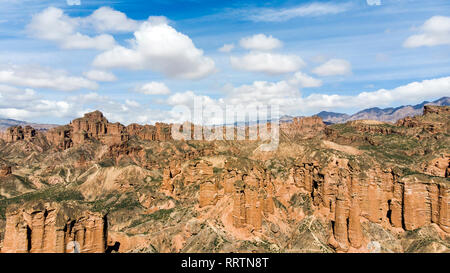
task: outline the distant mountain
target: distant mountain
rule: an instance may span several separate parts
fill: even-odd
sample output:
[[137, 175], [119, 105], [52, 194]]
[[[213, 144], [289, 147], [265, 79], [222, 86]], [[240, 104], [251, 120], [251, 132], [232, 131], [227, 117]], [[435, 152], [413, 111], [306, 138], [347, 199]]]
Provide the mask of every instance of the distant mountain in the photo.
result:
[[419, 104], [411, 106], [412, 105], [401, 106], [393, 108], [393, 107], [383, 109], [376, 107], [363, 110], [351, 115], [344, 114], [340, 113], [328, 112], [323, 111], [317, 114], [318, 116], [322, 118], [324, 122], [329, 123], [343, 123], [347, 121], [364, 119], [375, 120], [386, 122], [395, 122], [398, 120], [408, 116], [413, 116], [422, 114], [424, 105], [431, 105], [450, 106], [450, 97], [443, 97], [439, 99], [432, 102], [425, 101]]
[[30, 123], [25, 121], [21, 121], [12, 119], [1, 119], [0, 117], [0, 131], [3, 131], [12, 126], [21, 126], [23, 127], [28, 125], [31, 126], [37, 130], [41, 130], [43, 131], [48, 130], [52, 128], [56, 127], [59, 125], [50, 124], [46, 124]]
[[346, 121], [350, 116], [351, 115], [345, 114], [340, 113], [323, 111], [317, 114], [325, 123], [341, 123]]

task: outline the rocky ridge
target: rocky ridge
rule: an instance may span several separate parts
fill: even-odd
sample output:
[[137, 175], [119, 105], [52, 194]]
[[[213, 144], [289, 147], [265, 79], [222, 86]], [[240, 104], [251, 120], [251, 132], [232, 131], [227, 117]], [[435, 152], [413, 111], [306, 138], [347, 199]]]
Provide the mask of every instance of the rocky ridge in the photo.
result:
[[285, 252], [368, 252], [372, 242], [380, 243], [382, 252], [446, 252], [450, 250], [449, 174], [450, 152], [449, 141], [450, 107], [425, 106], [424, 115], [400, 120], [396, 124], [365, 120], [326, 126], [319, 117], [300, 118], [280, 125], [281, 139], [277, 151], [266, 152], [258, 150], [259, 140], [219, 141], [172, 140], [170, 124], [124, 126], [118, 123], [110, 123], [99, 111], [90, 113], [66, 126], [55, 128], [44, 134], [27, 129], [13, 128], [0, 145], [2, 159], [0, 175], [0, 208], [9, 208], [3, 214], [6, 220], [0, 220], [1, 252], [67, 252], [68, 242], [78, 241], [82, 252], [118, 251], [123, 252], [238, 252], [242, 251]]

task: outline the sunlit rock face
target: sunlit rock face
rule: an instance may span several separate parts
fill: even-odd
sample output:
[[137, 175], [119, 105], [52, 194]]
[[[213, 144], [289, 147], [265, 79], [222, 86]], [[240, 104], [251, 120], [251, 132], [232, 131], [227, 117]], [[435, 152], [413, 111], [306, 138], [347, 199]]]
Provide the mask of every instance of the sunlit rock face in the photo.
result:
[[69, 252], [96, 253], [100, 253], [105, 252], [106, 244], [106, 219], [104, 215], [88, 211], [74, 204], [62, 204], [52, 203], [32, 202], [19, 207], [13, 207], [9, 208], [6, 214], [6, 225], [3, 246], [1, 250], [2, 253], [65, 253]]
[[117, 123], [110, 123], [98, 110], [68, 124], [43, 133], [24, 128], [10, 128], [7, 138], [0, 139], [0, 211], [5, 211], [0, 217], [0, 247], [2, 252], [163, 252], [372, 252], [374, 245], [379, 252], [448, 252], [450, 248], [449, 197], [449, 160], [448, 132], [450, 117], [448, 107], [426, 107], [424, 115], [400, 120], [397, 124], [367, 120], [350, 121], [344, 124], [326, 125], [317, 117], [295, 119], [280, 125], [280, 140], [276, 151], [262, 151], [263, 139], [244, 139], [231, 141], [173, 140], [169, 124], [123, 126]]

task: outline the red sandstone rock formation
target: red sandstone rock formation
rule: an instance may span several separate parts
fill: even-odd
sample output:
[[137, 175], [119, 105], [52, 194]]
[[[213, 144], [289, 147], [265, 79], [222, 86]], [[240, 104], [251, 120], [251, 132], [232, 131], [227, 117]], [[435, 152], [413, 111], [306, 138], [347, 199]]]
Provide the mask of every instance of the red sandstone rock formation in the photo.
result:
[[94, 252], [100, 253], [105, 251], [106, 243], [105, 224], [105, 218], [102, 214], [91, 212], [70, 204], [44, 203], [38, 203], [27, 204], [19, 208], [15, 207], [8, 208], [6, 215], [6, 227], [3, 245], [1, 253], [64, 253], [76, 251], [85, 253]]
[[299, 136], [305, 138], [311, 137], [321, 133], [326, 127], [321, 118], [317, 116], [310, 117], [298, 117], [294, 118], [292, 122], [288, 123], [280, 123], [280, 130], [286, 134], [286, 135], [291, 137], [295, 136]]
[[294, 181], [313, 195], [313, 203], [317, 206], [328, 210], [328, 217], [332, 222], [333, 231], [335, 246], [344, 252], [350, 245], [355, 248], [360, 248], [363, 240], [360, 222], [363, 217], [374, 223], [378, 223], [388, 228], [393, 227], [403, 228], [407, 230], [413, 230], [434, 223], [440, 226], [443, 231], [448, 232], [450, 214], [448, 210], [449, 203], [448, 186], [444, 183], [438, 183], [421, 180], [414, 176], [399, 180], [396, 172], [389, 170], [382, 170], [375, 166], [367, 172], [366, 178], [360, 175], [361, 171], [349, 164], [347, 160], [338, 159], [330, 162], [325, 168], [321, 168], [315, 163], [298, 163], [294, 170]]
[[29, 141], [34, 138], [36, 137], [37, 133], [35, 129], [30, 126], [26, 126], [24, 129], [22, 126], [15, 126], [7, 129], [2, 135], [3, 140], [7, 142], [14, 142], [22, 140], [26, 140]]
[[200, 208], [211, 205], [215, 205], [217, 203], [218, 195], [218, 191], [216, 183], [211, 181], [207, 181], [201, 184], [200, 183], [199, 200], [199, 206]]
[[140, 140], [155, 141], [167, 141], [172, 139], [171, 132], [171, 126], [167, 124], [161, 123], [156, 123], [155, 126], [149, 125], [145, 125], [131, 124], [126, 127], [127, 132], [131, 136], [137, 136]]
[[446, 155], [441, 155], [440, 157], [436, 158], [425, 164], [423, 168], [425, 173], [433, 176], [448, 177], [450, 176], [450, 155], [448, 154]]
[[5, 165], [0, 165], [0, 177], [5, 177], [11, 174], [12, 172], [12, 170], [11, 166]]
[[65, 149], [86, 143], [89, 141], [98, 141], [109, 146], [119, 145], [129, 140], [129, 136], [135, 136], [143, 140], [152, 141], [164, 141], [171, 140], [171, 134], [170, 125], [162, 123], [158, 123], [154, 126], [148, 125], [143, 126], [136, 124], [132, 124], [126, 127], [119, 123], [111, 123], [105, 118], [101, 112], [95, 111], [84, 115], [84, 117], [73, 120], [69, 125], [57, 127], [50, 130], [45, 134], [49, 142], [60, 149]]
[[[234, 191], [232, 192], [233, 204], [233, 226], [240, 228], [247, 225], [251, 226], [256, 230], [261, 231], [263, 215], [271, 214], [274, 210], [273, 198], [274, 192], [272, 184], [270, 180], [270, 176], [265, 174], [264, 171], [254, 168], [247, 173], [241, 174], [232, 169], [228, 170], [227, 179], [227, 185], [234, 181], [233, 184]], [[229, 194], [230, 192], [230, 188], [224, 193]], [[231, 188], [231, 185], [226, 186]]]
[[[424, 132], [432, 134], [443, 133], [450, 133], [450, 106], [436, 106], [426, 105], [422, 116], [408, 117], [401, 119], [397, 121], [396, 125], [408, 128], [413, 129], [412, 132], [417, 133], [424, 133]], [[439, 116], [439, 120], [434, 119], [435, 116]]]
[[354, 128], [358, 131], [363, 133], [380, 134], [386, 135], [393, 134], [397, 133], [394, 126], [385, 126], [388, 125], [394, 125], [392, 124], [373, 120], [354, 120], [356, 121], [351, 121], [347, 124]]
[[79, 118], [72, 121], [70, 125], [57, 127], [50, 130], [46, 133], [47, 140], [55, 146], [62, 149], [66, 149], [74, 146], [83, 144], [89, 141], [96, 140], [107, 145], [116, 145], [124, 142], [128, 140], [128, 135], [125, 126], [119, 123], [109, 123], [102, 113], [98, 111], [85, 114], [83, 118]]

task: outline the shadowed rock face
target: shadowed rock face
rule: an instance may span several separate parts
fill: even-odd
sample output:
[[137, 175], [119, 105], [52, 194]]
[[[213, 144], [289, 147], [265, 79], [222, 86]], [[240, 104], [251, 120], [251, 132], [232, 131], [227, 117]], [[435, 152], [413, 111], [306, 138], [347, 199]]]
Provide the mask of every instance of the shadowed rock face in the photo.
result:
[[[20, 137], [11, 142], [0, 141], [0, 246], [2, 252], [69, 252], [75, 241], [80, 252], [369, 252], [373, 243], [381, 245], [381, 252], [445, 252], [450, 250], [449, 174], [450, 152], [448, 133], [450, 115], [447, 107], [426, 107], [424, 115], [400, 121], [396, 124], [365, 120], [327, 126], [317, 117], [295, 119], [280, 125], [281, 135], [278, 150], [269, 152], [260, 151], [260, 140], [224, 141], [172, 141], [169, 124], [158, 124], [154, 126], [133, 124], [126, 127], [117, 123], [109, 123], [100, 112], [89, 113], [65, 126], [59, 127], [35, 137]], [[95, 212], [101, 208], [108, 212], [108, 224], [104, 213]], [[13, 129], [11, 135], [23, 135], [19, 129]], [[37, 202], [22, 200], [46, 200]]]
[[11, 166], [5, 165], [0, 165], [0, 177], [5, 177], [11, 174], [12, 172], [12, 170]]
[[3, 246], [1, 250], [2, 253], [64, 253], [77, 252], [88, 253], [92, 252], [101, 253], [105, 251], [106, 229], [105, 216], [99, 213], [94, 213], [86, 210], [79, 206], [72, 204], [64, 204], [35, 202], [26, 204], [20, 207], [13, 207], [9, 208], [6, 214], [6, 225]]

